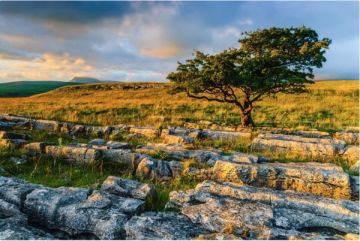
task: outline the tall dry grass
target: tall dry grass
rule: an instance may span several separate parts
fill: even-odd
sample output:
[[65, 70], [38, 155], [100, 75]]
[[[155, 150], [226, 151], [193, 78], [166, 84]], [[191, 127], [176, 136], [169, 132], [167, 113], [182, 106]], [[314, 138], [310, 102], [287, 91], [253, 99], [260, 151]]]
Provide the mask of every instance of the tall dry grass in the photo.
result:
[[[65, 87], [39, 95], [25, 98], [0, 98], [0, 113], [6, 113], [28, 115], [39, 118], [60, 120], [80, 123], [104, 125], [126, 123], [131, 124], [156, 126], [163, 125], [181, 125], [185, 122], [196, 122], [200, 120], [208, 120], [229, 125], [236, 125], [240, 123], [240, 115], [237, 107], [227, 104], [190, 99], [183, 94], [173, 95], [168, 95], [169, 84], [150, 84], [151, 88], [121, 90], [119, 86], [130, 84], [110, 84], [97, 84]], [[322, 81], [309, 86], [309, 93], [294, 95], [280, 94], [274, 98], [268, 97], [255, 104], [253, 115], [255, 121], [258, 126], [296, 127], [315, 128], [325, 130], [332, 130], [359, 125], [359, 81]]]

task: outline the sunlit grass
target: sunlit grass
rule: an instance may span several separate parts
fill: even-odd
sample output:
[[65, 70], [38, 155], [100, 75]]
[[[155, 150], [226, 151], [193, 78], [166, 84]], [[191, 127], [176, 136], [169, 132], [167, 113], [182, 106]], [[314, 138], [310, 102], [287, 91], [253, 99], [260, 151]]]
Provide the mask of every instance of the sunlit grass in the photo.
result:
[[[200, 120], [207, 120], [228, 125], [240, 125], [240, 113], [236, 106], [225, 104], [189, 99], [184, 94], [168, 95], [169, 84], [151, 84], [154, 88], [122, 90], [114, 87], [122, 84], [101, 84], [102, 88], [97, 88], [98, 85], [90, 85], [66, 87], [33, 97], [1, 99], [0, 104], [0, 113], [6, 113], [28, 115], [40, 118], [99, 125], [122, 124], [132, 124], [150, 126], [182, 125], [186, 122], [196, 122]], [[255, 121], [258, 126], [295, 127], [314, 128], [322, 130], [334, 130], [346, 127], [359, 125], [359, 81], [322, 81], [309, 86], [309, 93], [294, 95], [279, 94], [275, 98], [267, 97], [255, 104], [253, 115]]]

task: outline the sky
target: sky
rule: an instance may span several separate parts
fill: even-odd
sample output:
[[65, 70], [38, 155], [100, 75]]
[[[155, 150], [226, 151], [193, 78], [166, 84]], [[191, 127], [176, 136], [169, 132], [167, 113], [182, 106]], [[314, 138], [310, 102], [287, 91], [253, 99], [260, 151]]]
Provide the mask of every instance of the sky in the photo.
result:
[[326, 55], [327, 61], [322, 68], [315, 71], [316, 79], [359, 79], [359, 2], [298, 2], [146, 2], [0, 2], [0, 82], [24, 80], [53, 80], [68, 81], [75, 76], [86, 76], [98, 78], [102, 80], [125, 81], [166, 81], [166, 75], [176, 69], [177, 62], [191, 58], [194, 51], [199, 50], [208, 53], [216, 53], [231, 47], [239, 47], [238, 41], [242, 32], [275, 26], [279, 27], [304, 26], [312, 28], [318, 32], [320, 38], [328, 37], [333, 41]]

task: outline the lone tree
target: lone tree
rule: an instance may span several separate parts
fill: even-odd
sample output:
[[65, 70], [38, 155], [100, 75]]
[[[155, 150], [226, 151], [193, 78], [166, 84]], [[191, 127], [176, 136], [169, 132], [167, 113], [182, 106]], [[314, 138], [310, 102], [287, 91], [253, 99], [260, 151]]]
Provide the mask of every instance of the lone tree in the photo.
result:
[[185, 92], [188, 97], [213, 101], [231, 103], [239, 107], [241, 115], [242, 127], [255, 127], [251, 114], [254, 102], [259, 100], [265, 96], [269, 96], [280, 93], [296, 94], [306, 92], [306, 84], [314, 82], [313, 67], [320, 68], [326, 60], [324, 53], [332, 41], [327, 38], [319, 39], [318, 34], [314, 30], [304, 27], [279, 28], [274, 27], [267, 29], [262, 29], [252, 32], [243, 32], [239, 48], [231, 48], [220, 53], [212, 55], [196, 51], [193, 59], [188, 60], [184, 63], [179, 63], [176, 71], [168, 74], [167, 79], [174, 83], [172, 93]]

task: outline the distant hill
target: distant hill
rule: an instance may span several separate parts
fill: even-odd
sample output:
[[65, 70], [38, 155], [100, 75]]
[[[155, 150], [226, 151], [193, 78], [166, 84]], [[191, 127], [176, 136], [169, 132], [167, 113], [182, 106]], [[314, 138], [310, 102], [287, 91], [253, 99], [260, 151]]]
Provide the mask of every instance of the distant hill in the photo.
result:
[[95, 78], [87, 77], [75, 77], [69, 82], [74, 83], [79, 83], [83, 84], [92, 83], [97, 83], [101, 82], [101, 81]]
[[42, 93], [61, 87], [69, 85], [73, 85], [78, 84], [73, 82], [50, 81], [18, 81], [16, 82], [0, 83], [0, 97], [24, 97]]

